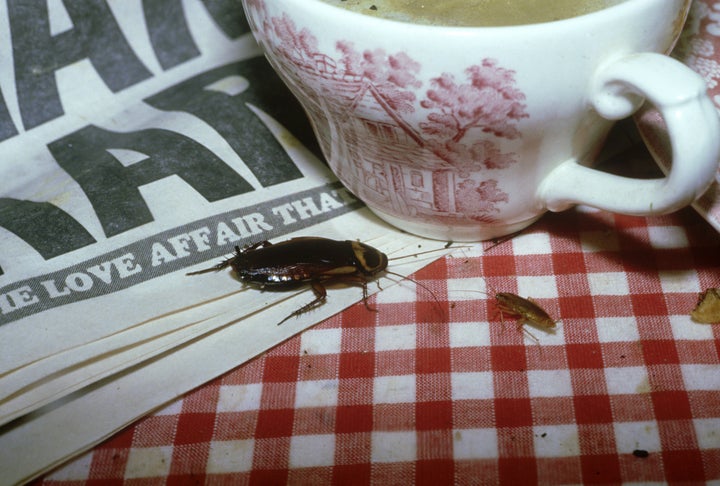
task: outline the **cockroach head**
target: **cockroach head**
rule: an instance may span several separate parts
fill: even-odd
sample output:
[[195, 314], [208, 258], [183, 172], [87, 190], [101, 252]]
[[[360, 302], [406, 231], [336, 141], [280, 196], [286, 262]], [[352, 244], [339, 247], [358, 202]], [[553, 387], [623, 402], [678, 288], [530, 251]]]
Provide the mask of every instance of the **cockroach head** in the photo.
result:
[[388, 264], [388, 257], [382, 252], [366, 244], [356, 241], [351, 242], [355, 257], [362, 272], [368, 275], [374, 275], [386, 269]]

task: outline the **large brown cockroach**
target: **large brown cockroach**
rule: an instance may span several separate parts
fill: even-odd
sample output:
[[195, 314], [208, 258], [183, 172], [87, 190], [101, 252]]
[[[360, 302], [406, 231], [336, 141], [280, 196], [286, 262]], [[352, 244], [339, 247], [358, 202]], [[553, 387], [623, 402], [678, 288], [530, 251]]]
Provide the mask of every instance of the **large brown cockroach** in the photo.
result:
[[[271, 288], [282, 290], [309, 284], [315, 295], [315, 299], [290, 314], [278, 324], [312, 309], [324, 303], [327, 297], [326, 286], [337, 283], [360, 285], [363, 291], [363, 302], [368, 309], [373, 310], [367, 302], [368, 294], [367, 288], [368, 282], [383, 272], [408, 278], [404, 276], [387, 270], [388, 256], [370, 245], [356, 241], [341, 241], [320, 237], [297, 237], [274, 244], [264, 240], [242, 249], [236, 246], [234, 255], [214, 266], [203, 270], [188, 273], [187, 275], [194, 275], [231, 267], [242, 282], [264, 289]], [[415, 282], [428, 290], [424, 285]]]

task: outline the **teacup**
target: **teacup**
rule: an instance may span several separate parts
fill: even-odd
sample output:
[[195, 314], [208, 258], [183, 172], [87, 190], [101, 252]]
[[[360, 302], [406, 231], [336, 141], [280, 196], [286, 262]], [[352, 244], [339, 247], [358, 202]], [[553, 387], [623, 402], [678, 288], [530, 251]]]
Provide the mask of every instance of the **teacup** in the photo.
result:
[[[720, 121], [700, 76], [667, 55], [680, 34], [691, 0], [629, 0], [599, 11], [559, 21], [503, 27], [453, 27], [397, 22], [353, 12], [316, 0], [242, 0], [252, 31], [275, 70], [304, 106], [330, 167], [340, 180], [376, 214], [400, 229], [430, 238], [458, 241], [479, 241], [516, 232], [536, 221], [546, 210], [561, 211], [579, 203], [624, 214], [649, 215], [674, 211], [693, 202], [710, 185], [720, 159]], [[590, 168], [614, 121], [632, 115], [647, 100], [663, 114], [673, 148], [673, 168], [665, 178], [648, 180], [620, 177]]]

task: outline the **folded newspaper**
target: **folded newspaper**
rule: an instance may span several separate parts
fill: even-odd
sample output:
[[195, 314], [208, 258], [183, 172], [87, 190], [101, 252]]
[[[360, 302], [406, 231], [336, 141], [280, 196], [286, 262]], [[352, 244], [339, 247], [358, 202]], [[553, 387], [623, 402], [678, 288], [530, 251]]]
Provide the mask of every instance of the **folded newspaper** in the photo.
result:
[[[187, 277], [188, 272], [216, 264], [239, 246], [309, 235], [351, 240], [360, 239], [392, 256], [443, 247], [443, 242], [430, 242], [389, 229], [346, 191], [324, 165], [303, 112], [274, 74], [254, 42], [237, 0], [144, 1], [58, 0], [31, 2], [10, 0], [0, 6], [0, 308], [0, 484], [22, 483], [88, 448], [160, 405], [236, 366], [363, 298], [359, 287], [331, 289], [327, 303], [280, 326], [276, 324], [314, 297], [307, 289], [288, 292], [264, 292], [241, 285], [229, 271]], [[394, 268], [408, 274], [444, 254], [440, 252]]]

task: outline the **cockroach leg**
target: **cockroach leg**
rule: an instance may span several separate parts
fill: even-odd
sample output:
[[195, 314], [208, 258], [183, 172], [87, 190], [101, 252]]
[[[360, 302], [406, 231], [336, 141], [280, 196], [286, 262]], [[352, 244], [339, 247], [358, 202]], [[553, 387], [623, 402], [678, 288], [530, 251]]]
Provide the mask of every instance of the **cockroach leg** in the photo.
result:
[[539, 339], [525, 327], [525, 323], [531, 324], [533, 323], [529, 321], [522, 315], [515, 311], [511, 308], [501, 304], [497, 299], [495, 302], [500, 316], [502, 325], [505, 325], [504, 317], [506, 313], [510, 317], [516, 319], [516, 329], [522, 332], [538, 345], [540, 344]]
[[368, 282], [367, 278], [361, 275], [357, 275], [353, 276], [347, 276], [339, 277], [335, 280], [339, 282], [355, 284], [361, 286], [363, 294], [363, 301], [365, 308], [376, 313], [377, 309], [370, 306], [368, 302], [369, 295], [368, 292]]
[[276, 325], [281, 325], [292, 317], [296, 317], [312, 309], [313, 308], [322, 304], [326, 301], [327, 295], [327, 291], [323, 284], [319, 282], [312, 282], [311, 287], [316, 297], [314, 300], [304, 305], [287, 316]]
[[240, 254], [244, 251], [237, 246], [235, 246], [235, 253], [234, 255], [223, 260], [219, 263], [211, 267], [192, 272], [185, 273], [188, 276], [197, 275], [212, 272], [216, 272], [221, 270], [231, 265], [232, 261]]
[[338, 277], [321, 281], [315, 281], [310, 283], [311, 288], [317, 298], [293, 312], [277, 324], [280, 325], [293, 317], [297, 317], [306, 312], [325, 303], [327, 296], [326, 284], [344, 283], [351, 284], [360, 285], [363, 292], [363, 302], [366, 308], [370, 311], [377, 312], [377, 309], [370, 306], [368, 302], [369, 297], [368, 292], [367, 280], [364, 276], [359, 276], [345, 275], [347, 276]]
[[272, 245], [272, 243], [267, 240], [259, 242], [247, 246], [241, 249], [237, 244], [234, 248], [235, 252], [232, 256], [225, 259], [219, 263], [211, 267], [192, 272], [186, 273], [187, 276], [197, 275], [212, 272], [216, 272], [232, 265], [233, 261], [244, 253], [253, 251], [259, 248], [264, 248]]

